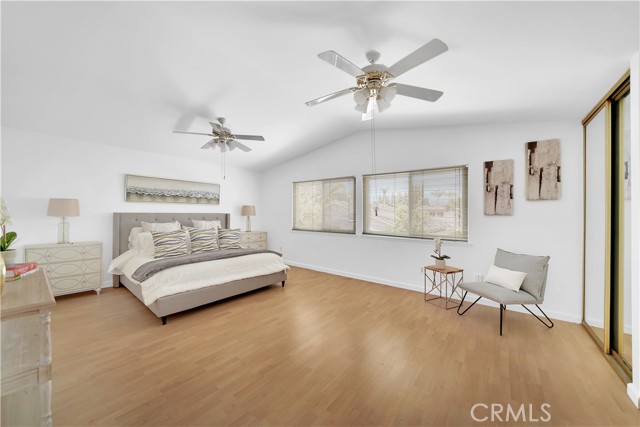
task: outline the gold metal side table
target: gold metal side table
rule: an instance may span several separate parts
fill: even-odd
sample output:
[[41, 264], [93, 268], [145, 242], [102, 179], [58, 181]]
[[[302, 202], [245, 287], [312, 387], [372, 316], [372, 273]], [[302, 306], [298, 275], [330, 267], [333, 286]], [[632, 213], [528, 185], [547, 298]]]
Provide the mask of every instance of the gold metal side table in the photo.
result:
[[[439, 268], [434, 265], [424, 266], [424, 297], [425, 301], [447, 310], [459, 307], [462, 296], [458, 289], [458, 285], [463, 282], [464, 270], [457, 267], [447, 266], [443, 268]], [[444, 299], [445, 303], [443, 308], [441, 304], [437, 304], [431, 301], [443, 299], [443, 287], [444, 289]], [[455, 294], [459, 297], [457, 302], [452, 300]], [[429, 281], [431, 288], [427, 292], [427, 285]], [[438, 297], [433, 292], [438, 289]], [[448, 293], [449, 288], [451, 288], [451, 294]], [[451, 306], [448, 304], [454, 304]]]

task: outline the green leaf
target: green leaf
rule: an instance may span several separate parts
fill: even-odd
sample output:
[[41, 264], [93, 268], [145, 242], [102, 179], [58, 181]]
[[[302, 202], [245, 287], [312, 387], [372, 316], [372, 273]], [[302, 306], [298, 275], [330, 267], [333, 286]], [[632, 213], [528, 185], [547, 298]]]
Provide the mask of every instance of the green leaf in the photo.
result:
[[7, 232], [6, 235], [1, 236], [0, 239], [0, 251], [4, 251], [8, 250], [11, 245], [17, 237], [17, 233], [15, 232]]

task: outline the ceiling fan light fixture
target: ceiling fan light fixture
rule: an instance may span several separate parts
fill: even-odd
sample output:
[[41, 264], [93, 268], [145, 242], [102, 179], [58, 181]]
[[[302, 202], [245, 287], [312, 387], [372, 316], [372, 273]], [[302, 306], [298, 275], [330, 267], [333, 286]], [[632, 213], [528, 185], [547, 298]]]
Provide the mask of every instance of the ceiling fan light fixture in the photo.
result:
[[354, 99], [357, 105], [366, 105], [369, 97], [369, 94], [367, 89], [361, 89], [363, 90], [359, 90], [354, 93]]
[[397, 92], [396, 86], [394, 85], [384, 86], [380, 91], [380, 97], [385, 101], [388, 103], [391, 103], [395, 97]]
[[360, 112], [364, 114], [366, 114], [367, 110], [368, 103], [363, 103], [365, 104], [360, 104], [355, 106], [355, 109]]

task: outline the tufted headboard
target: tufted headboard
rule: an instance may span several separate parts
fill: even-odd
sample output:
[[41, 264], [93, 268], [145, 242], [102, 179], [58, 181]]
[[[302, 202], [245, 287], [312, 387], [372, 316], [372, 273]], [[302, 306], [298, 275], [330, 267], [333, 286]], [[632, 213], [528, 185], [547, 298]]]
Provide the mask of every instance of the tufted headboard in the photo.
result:
[[141, 226], [141, 221], [150, 222], [163, 222], [178, 221], [183, 225], [192, 226], [191, 220], [205, 220], [209, 221], [216, 220], [220, 221], [223, 228], [229, 228], [230, 213], [127, 213], [122, 213], [114, 212], [113, 217], [113, 259], [128, 250], [128, 239], [130, 231], [133, 227], [137, 227]]

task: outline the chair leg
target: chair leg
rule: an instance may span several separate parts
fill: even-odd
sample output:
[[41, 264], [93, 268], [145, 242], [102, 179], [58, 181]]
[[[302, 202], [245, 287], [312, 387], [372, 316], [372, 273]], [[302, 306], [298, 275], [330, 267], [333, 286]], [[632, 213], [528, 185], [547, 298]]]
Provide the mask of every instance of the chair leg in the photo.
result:
[[467, 291], [464, 292], [466, 293], [464, 293], [461, 301], [457, 309], [457, 314], [462, 316], [463, 315], [476, 303], [482, 298], [481, 296], [479, 297], [461, 313], [460, 310], [463, 304], [467, 294]]
[[554, 325], [554, 324], [551, 320], [537, 304], [535, 304], [535, 305], [541, 313], [542, 313], [549, 323], [550, 324], [548, 324], [535, 314], [529, 309], [524, 305], [521, 306], [524, 308], [548, 328], [551, 329]]
[[502, 336], [503, 324], [503, 307], [504, 307], [501, 303], [500, 306], [500, 336]]

